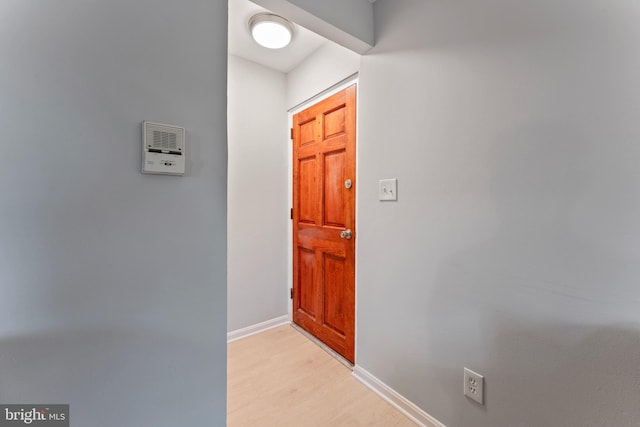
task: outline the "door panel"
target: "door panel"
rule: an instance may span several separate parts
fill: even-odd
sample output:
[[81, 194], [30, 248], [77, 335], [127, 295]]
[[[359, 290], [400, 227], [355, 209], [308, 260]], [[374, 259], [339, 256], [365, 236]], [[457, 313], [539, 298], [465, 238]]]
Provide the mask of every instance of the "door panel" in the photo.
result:
[[316, 224], [317, 218], [317, 181], [316, 177], [317, 171], [316, 160], [316, 156], [313, 156], [299, 160], [299, 184], [300, 188], [299, 217], [299, 221], [303, 223]]
[[335, 109], [324, 114], [324, 118], [323, 122], [324, 126], [324, 139], [327, 139], [336, 135], [340, 134], [344, 134], [345, 130], [345, 121], [346, 105], [341, 105]]
[[316, 284], [314, 279], [315, 273], [315, 255], [314, 251], [300, 247], [298, 250], [298, 258], [300, 266], [299, 273], [299, 281], [309, 284], [300, 290], [300, 310], [304, 311], [310, 317], [315, 320], [317, 307], [316, 306], [317, 294]]
[[300, 129], [300, 145], [302, 146], [310, 144], [314, 144], [315, 140], [315, 118], [307, 122], [299, 125]]
[[345, 228], [345, 217], [344, 188], [346, 160], [346, 155], [345, 150], [335, 152], [326, 154], [324, 158], [324, 181], [323, 185], [324, 197], [324, 225]]
[[[355, 288], [355, 197], [356, 86], [354, 85], [294, 115], [293, 121], [293, 237], [294, 257], [293, 320], [350, 361], [354, 362]], [[353, 233], [350, 239], [340, 233], [349, 229]], [[352, 180], [349, 188], [344, 184], [347, 179]]]
[[331, 255], [325, 253], [324, 262], [324, 297], [325, 301], [324, 310], [324, 325], [331, 329], [337, 334], [344, 336], [345, 332], [345, 313], [343, 304], [345, 296], [343, 291], [345, 287], [345, 259]]

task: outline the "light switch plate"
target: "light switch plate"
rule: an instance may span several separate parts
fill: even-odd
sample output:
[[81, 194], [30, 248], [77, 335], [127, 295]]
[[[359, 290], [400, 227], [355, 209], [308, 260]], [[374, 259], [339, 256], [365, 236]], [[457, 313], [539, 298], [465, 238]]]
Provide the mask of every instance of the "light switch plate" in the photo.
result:
[[397, 201], [397, 179], [385, 179], [379, 180], [379, 201]]

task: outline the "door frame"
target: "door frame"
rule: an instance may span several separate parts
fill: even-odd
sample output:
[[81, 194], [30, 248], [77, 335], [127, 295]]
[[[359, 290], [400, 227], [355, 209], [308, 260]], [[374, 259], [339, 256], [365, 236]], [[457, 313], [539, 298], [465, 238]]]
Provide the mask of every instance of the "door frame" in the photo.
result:
[[[359, 213], [359, 186], [358, 182], [359, 172], [359, 112], [360, 108], [359, 101], [359, 74], [355, 73], [295, 106], [288, 110], [287, 125], [287, 129], [293, 128], [293, 116], [311, 106], [341, 91], [356, 83], [356, 151], [355, 156], [356, 160], [355, 213], [355, 220], [356, 226], [354, 232], [356, 236], [358, 235]], [[287, 229], [287, 292], [286, 296], [287, 300], [287, 311], [289, 320], [293, 325], [293, 302], [289, 295], [293, 286], [293, 223], [290, 219]], [[287, 145], [288, 167], [287, 190], [287, 198], [290, 210], [293, 206], [293, 141], [288, 130], [287, 133]], [[358, 292], [358, 253], [359, 239], [355, 239], [355, 272], [354, 337], [354, 366], [356, 365], [357, 355], [357, 330], [358, 319], [357, 312], [358, 300], [357, 296]]]

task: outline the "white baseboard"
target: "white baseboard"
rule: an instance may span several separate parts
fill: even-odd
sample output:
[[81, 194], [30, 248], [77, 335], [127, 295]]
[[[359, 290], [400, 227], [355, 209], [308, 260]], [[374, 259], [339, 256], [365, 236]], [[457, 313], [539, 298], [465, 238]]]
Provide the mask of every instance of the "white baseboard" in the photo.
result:
[[401, 395], [364, 369], [357, 365], [353, 369], [353, 377], [370, 389], [421, 427], [446, 427], [446, 426]]
[[289, 317], [288, 315], [284, 315], [279, 317], [269, 320], [253, 325], [233, 331], [227, 333], [227, 341], [228, 343], [260, 333], [273, 328], [288, 324], [290, 323]]

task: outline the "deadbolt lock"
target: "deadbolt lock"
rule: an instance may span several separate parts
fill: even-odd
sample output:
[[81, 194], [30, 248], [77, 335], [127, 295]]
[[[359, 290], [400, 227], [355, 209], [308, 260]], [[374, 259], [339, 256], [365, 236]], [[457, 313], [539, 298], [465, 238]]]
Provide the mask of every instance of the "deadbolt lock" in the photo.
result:
[[345, 179], [345, 188], [350, 189], [352, 187], [352, 183], [351, 179], [347, 179], [346, 181]]

